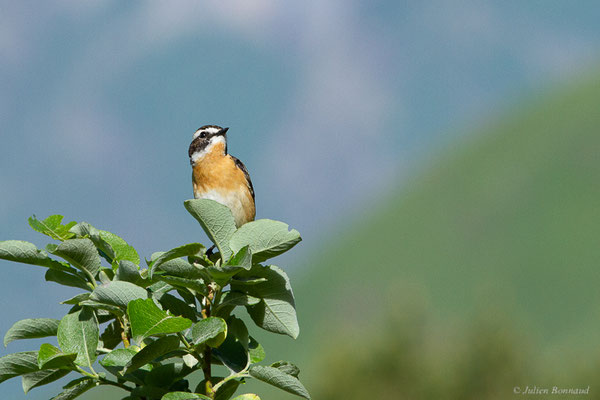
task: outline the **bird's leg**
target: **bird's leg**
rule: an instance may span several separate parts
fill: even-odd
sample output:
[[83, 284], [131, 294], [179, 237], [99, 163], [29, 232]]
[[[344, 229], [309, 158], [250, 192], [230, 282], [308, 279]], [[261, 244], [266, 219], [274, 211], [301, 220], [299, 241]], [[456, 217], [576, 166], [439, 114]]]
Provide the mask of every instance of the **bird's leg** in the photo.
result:
[[215, 245], [212, 245], [206, 252], [206, 256], [209, 257], [211, 256], [215, 248]]

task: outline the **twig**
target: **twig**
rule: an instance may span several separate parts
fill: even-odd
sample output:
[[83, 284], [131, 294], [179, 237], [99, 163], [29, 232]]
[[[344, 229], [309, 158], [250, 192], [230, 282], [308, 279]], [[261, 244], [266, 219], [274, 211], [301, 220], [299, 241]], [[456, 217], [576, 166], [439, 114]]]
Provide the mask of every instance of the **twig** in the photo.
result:
[[213, 387], [214, 392], [217, 392], [219, 388], [227, 382], [233, 379], [241, 378], [246, 377], [250, 377], [250, 376], [247, 369], [245, 369], [237, 373], [230, 375], [222, 380]]
[[[212, 380], [211, 366], [212, 362], [212, 352], [210, 347], [206, 346], [204, 353], [203, 362], [203, 370], [205, 381], [205, 391], [207, 395], [212, 399], [214, 398], [215, 392], [213, 389], [211, 380]], [[214, 293], [215, 287], [214, 283], [209, 283], [211, 284], [207, 285], [208, 291], [207, 296], [203, 300], [203, 305], [202, 314], [203, 318], [209, 318], [211, 315], [211, 304], [214, 297], [215, 291]]]

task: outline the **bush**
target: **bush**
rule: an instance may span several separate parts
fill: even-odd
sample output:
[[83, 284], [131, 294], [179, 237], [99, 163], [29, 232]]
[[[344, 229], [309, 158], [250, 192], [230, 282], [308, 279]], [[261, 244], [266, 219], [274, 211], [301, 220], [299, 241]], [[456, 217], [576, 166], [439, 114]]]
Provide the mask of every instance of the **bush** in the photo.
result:
[[[309, 394], [298, 379], [299, 370], [295, 365], [283, 361], [268, 365], [258, 365], [265, 357], [265, 349], [250, 335], [246, 324], [232, 312], [243, 306], [257, 326], [268, 331], [296, 338], [299, 332], [294, 299], [288, 276], [279, 267], [262, 263], [290, 249], [301, 240], [299, 233], [281, 222], [263, 219], [247, 223], [237, 230], [230, 209], [214, 201], [198, 199], [185, 201], [185, 208], [200, 224], [218, 251], [213, 253], [200, 243], [190, 243], [165, 252], [153, 253], [145, 268], [140, 268], [140, 259], [136, 250], [115, 234], [95, 228], [86, 222], [62, 224], [63, 216], [53, 215], [43, 220], [32, 217], [28, 222], [33, 229], [58, 241], [42, 250], [29, 242], [13, 240], [0, 242], [0, 258], [47, 268], [45, 280], [80, 289], [84, 292], [60, 303], [72, 307], [61, 320], [45, 318], [24, 319], [15, 323], [4, 336], [5, 345], [15, 340], [56, 336], [55, 344], [43, 343], [37, 351], [18, 352], [0, 358], [0, 382], [21, 375], [25, 392], [73, 373], [80, 375], [65, 385], [64, 391], [52, 399], [71, 400], [97, 385], [117, 386], [127, 392], [126, 400], [145, 400], [230, 399], [245, 379], [254, 378], [309, 400]], [[202, 369], [205, 378], [190, 391], [189, 374]], [[230, 373], [224, 377], [213, 376], [212, 365], [224, 365]], [[253, 394], [243, 394], [235, 400], [254, 400], [260, 398]], [[96, 371], [98, 361], [107, 373]]]

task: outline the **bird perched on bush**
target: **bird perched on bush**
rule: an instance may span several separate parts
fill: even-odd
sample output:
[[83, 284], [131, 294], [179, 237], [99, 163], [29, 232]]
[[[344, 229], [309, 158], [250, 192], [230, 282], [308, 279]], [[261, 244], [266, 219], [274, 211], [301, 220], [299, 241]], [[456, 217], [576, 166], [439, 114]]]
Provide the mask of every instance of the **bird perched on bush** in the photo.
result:
[[238, 159], [227, 153], [227, 132], [229, 128], [224, 128], [214, 125], [204, 125], [194, 133], [188, 152], [193, 171], [192, 175], [194, 196], [197, 199], [211, 199], [229, 207], [233, 214], [236, 226], [238, 227], [255, 219], [255, 194], [249, 174], [244, 164]]

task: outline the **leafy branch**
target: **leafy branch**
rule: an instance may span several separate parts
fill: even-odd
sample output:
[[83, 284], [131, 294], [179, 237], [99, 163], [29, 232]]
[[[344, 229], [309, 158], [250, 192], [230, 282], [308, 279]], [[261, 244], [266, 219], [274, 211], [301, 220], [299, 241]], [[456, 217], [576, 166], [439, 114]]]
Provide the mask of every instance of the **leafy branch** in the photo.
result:
[[[294, 298], [288, 277], [281, 268], [262, 263], [294, 247], [301, 239], [299, 233], [281, 222], [266, 219], [250, 222], [237, 229], [230, 211], [227, 207], [211, 200], [188, 200], [184, 204], [189, 213], [196, 219], [219, 251], [208, 255], [205, 246], [199, 243], [190, 243], [165, 252], [154, 253], [142, 268], [138, 252], [118, 235], [95, 228], [87, 222], [62, 224], [63, 216], [53, 215], [43, 220], [32, 217], [28, 222], [33, 229], [57, 241], [40, 250], [30, 242], [10, 240], [0, 242], [0, 259], [46, 267], [46, 281], [83, 289], [81, 293], [60, 303], [71, 307], [61, 320], [45, 318], [30, 318], [17, 321], [5, 334], [4, 345], [16, 340], [56, 337], [55, 344], [45, 343], [36, 351], [14, 353], [0, 358], [0, 382], [21, 375], [25, 392], [74, 373], [80, 376], [65, 385], [54, 400], [71, 400], [96, 386], [109, 385], [124, 389], [127, 400], [147, 400], [230, 399], [245, 379], [256, 379], [307, 399], [309, 394], [298, 379], [299, 368], [288, 362], [260, 365], [265, 357], [265, 350], [250, 334], [247, 326], [237, 313], [244, 308], [258, 328], [296, 338], [299, 332]], [[201, 370], [205, 378], [193, 391], [189, 386], [189, 375]], [[213, 376], [213, 365], [224, 365], [230, 374], [224, 377]], [[233, 400], [257, 400], [258, 395], [244, 394]], [[95, 372], [100, 365], [106, 372]]]

